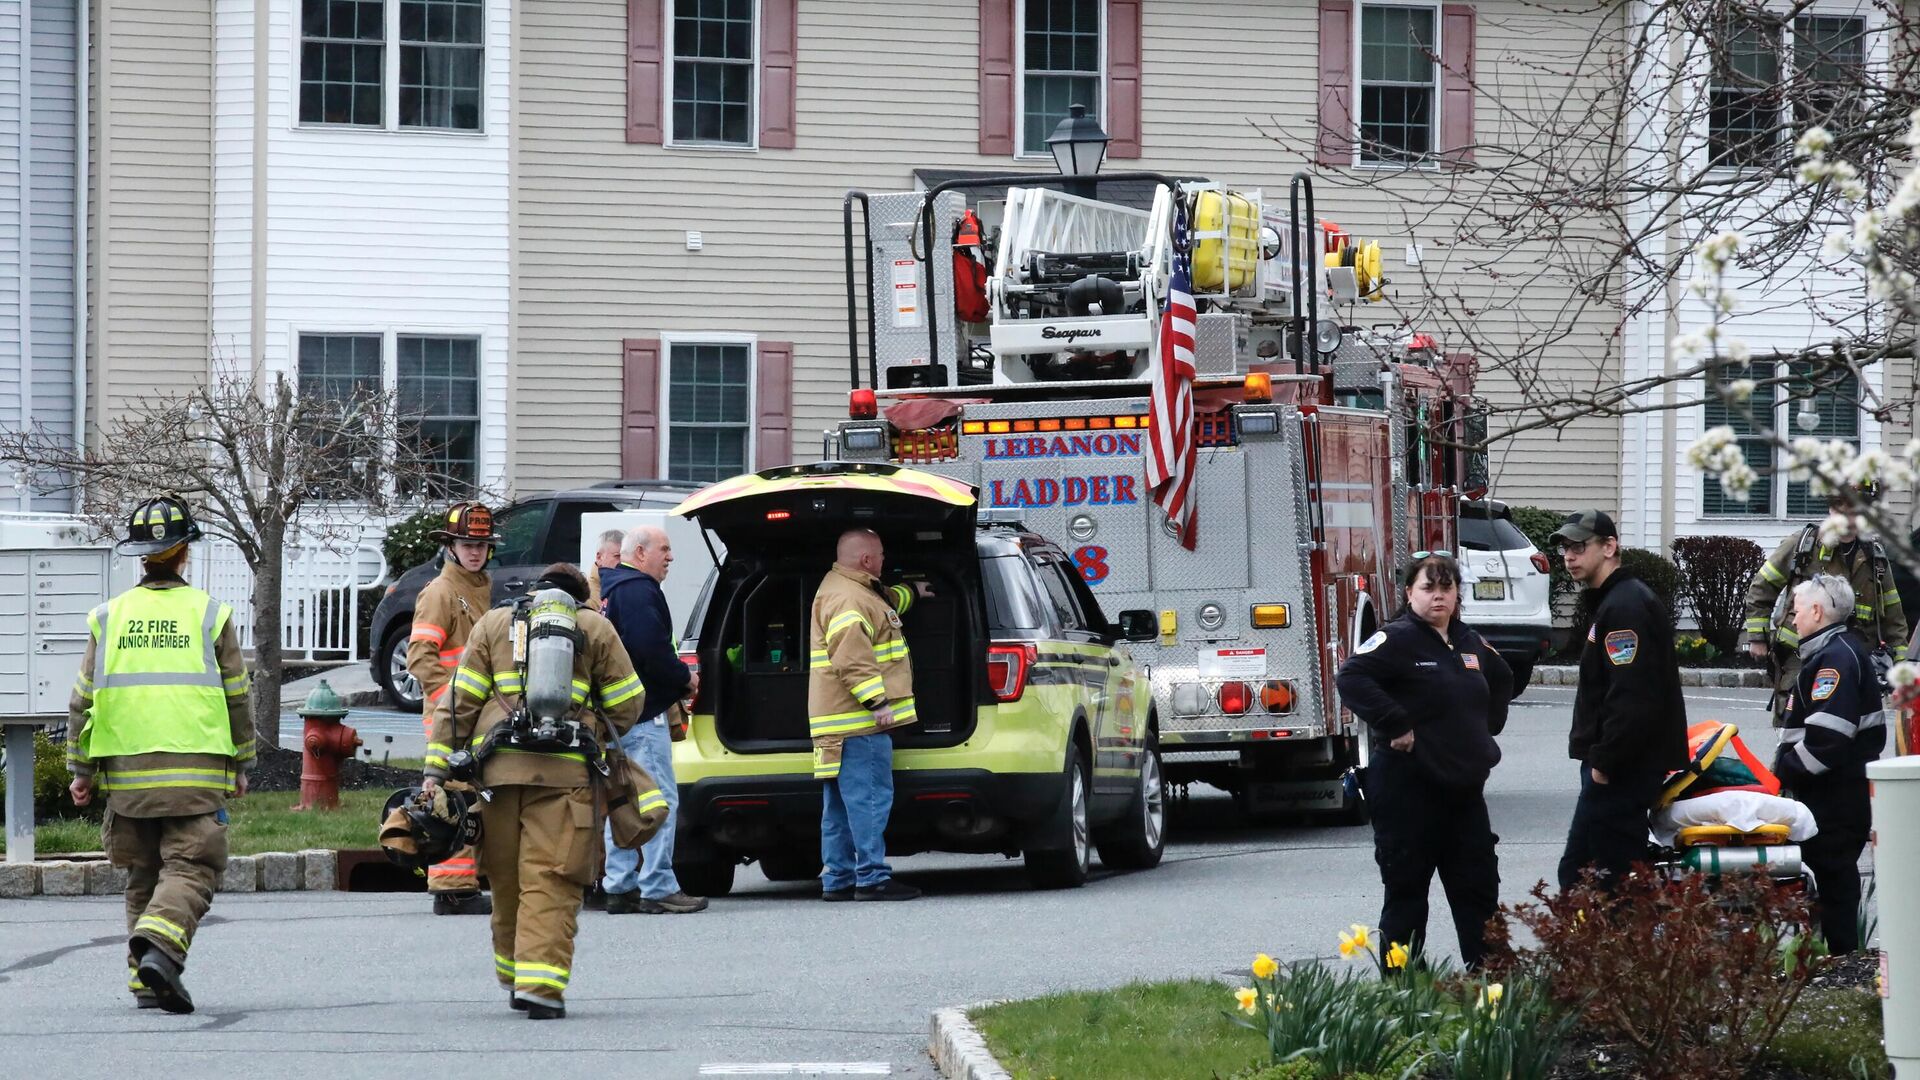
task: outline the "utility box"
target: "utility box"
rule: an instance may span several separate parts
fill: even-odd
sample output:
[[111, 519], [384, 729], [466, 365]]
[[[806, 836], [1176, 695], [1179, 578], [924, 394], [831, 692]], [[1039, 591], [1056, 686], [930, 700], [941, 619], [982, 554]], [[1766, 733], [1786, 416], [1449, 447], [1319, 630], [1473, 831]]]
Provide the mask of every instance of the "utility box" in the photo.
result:
[[1877, 886], [1881, 968], [1879, 991], [1882, 998], [1885, 1048], [1897, 1080], [1920, 1080], [1920, 754], [1868, 763], [1867, 774], [1872, 786], [1873, 859]]
[[94, 540], [86, 524], [65, 515], [0, 513], [0, 716], [64, 715], [89, 635], [88, 614], [111, 596], [115, 579], [129, 574], [126, 569], [117, 574], [110, 540]]

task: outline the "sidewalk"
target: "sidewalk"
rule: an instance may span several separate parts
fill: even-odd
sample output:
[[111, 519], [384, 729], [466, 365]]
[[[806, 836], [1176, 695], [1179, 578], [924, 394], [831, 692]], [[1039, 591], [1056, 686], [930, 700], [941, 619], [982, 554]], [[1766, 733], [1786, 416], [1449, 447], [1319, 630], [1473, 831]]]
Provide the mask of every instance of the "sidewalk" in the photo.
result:
[[283, 684], [281, 688], [281, 704], [284, 711], [297, 711], [305, 702], [310, 693], [324, 680], [348, 707], [389, 708], [388, 703], [382, 690], [374, 680], [368, 664], [364, 661], [356, 661], [301, 679]]
[[[1764, 670], [1753, 668], [1680, 668], [1680, 679], [1682, 686], [1771, 689], [1772, 684]], [[1541, 665], [1534, 668], [1530, 685], [1559, 686], [1573, 686], [1578, 684], [1578, 667], [1573, 665]]]

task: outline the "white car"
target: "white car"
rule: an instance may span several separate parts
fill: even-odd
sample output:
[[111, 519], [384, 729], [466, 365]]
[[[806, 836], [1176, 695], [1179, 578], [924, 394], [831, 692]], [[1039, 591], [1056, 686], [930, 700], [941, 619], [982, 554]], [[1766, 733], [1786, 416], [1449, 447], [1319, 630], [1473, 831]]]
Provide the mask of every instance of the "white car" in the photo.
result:
[[1552, 623], [1550, 562], [1514, 523], [1506, 503], [1490, 499], [1460, 503], [1458, 523], [1459, 559], [1463, 574], [1461, 612], [1463, 619], [1492, 644], [1514, 670], [1516, 694], [1528, 684], [1534, 664], [1550, 650]]

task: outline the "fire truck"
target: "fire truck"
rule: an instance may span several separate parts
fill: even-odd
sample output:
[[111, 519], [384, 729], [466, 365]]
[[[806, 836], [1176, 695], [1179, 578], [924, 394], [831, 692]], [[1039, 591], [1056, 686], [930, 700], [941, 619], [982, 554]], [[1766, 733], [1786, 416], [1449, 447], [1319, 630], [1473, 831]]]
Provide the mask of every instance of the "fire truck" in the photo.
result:
[[[962, 180], [907, 194], [849, 193], [844, 204], [851, 415], [824, 437], [827, 458], [912, 464], [975, 484], [985, 519], [1010, 519], [1065, 546], [1105, 611], [1148, 608], [1158, 616], [1157, 640], [1130, 646], [1153, 686], [1153, 724], [1169, 785], [1203, 782], [1230, 791], [1247, 814], [1305, 811], [1360, 818], [1355, 768], [1366, 764], [1366, 739], [1333, 690], [1336, 668], [1402, 605], [1394, 572], [1414, 550], [1454, 550], [1456, 500], [1484, 493], [1484, 459], [1460, 448], [1474, 444], [1485, 415], [1472, 394], [1472, 358], [1444, 355], [1427, 336], [1357, 325], [1357, 314], [1385, 295], [1378, 248], [1315, 216], [1311, 177], [1293, 176], [1284, 207], [1207, 180], [1130, 172], [1077, 181], [1079, 194], [1020, 175]], [[1190, 257], [1194, 321], [1197, 544], [1189, 551], [1148, 492], [1145, 470], [1153, 421], [1149, 402], [1176, 245]]]

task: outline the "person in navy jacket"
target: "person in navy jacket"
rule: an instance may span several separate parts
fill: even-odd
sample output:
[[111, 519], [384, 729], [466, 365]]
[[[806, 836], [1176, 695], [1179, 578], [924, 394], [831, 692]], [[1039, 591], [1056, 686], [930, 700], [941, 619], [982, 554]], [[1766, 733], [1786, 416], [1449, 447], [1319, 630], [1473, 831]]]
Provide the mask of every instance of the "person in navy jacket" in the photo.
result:
[[1417, 552], [1402, 577], [1407, 603], [1402, 613], [1360, 645], [1337, 673], [1337, 686], [1343, 703], [1369, 727], [1370, 761], [1364, 776], [1364, 790], [1374, 830], [1375, 852], [1385, 892], [1379, 928], [1385, 941], [1418, 957], [1425, 943], [1429, 886], [1437, 870], [1454, 919], [1461, 959], [1469, 969], [1478, 969], [1485, 957], [1484, 929], [1498, 905], [1497, 837], [1492, 831], [1482, 788], [1501, 756], [1495, 737], [1503, 730], [1513, 692], [1512, 670], [1493, 648], [1459, 618], [1460, 569], [1450, 552]]

